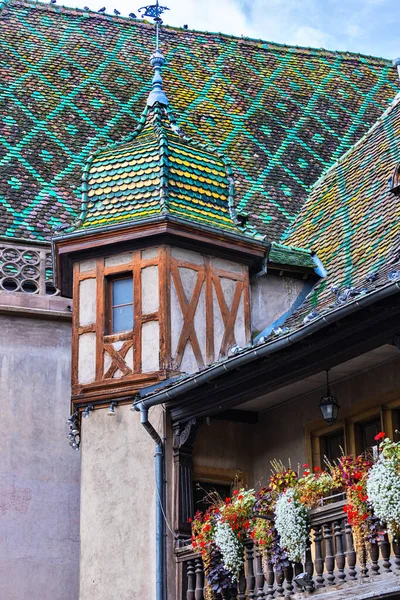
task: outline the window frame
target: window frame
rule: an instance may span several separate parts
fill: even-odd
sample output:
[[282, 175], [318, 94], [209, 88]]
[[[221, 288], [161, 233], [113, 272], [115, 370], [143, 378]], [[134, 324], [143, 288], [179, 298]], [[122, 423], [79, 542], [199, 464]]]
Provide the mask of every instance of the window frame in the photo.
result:
[[[135, 300], [134, 277], [132, 271], [126, 271], [105, 277], [106, 281], [105, 316], [105, 336], [123, 336], [127, 334], [131, 334], [134, 330], [135, 320]], [[132, 306], [133, 320], [133, 328], [118, 332], [113, 332], [113, 309], [122, 306]], [[117, 281], [130, 279], [132, 286], [132, 302], [119, 305], [113, 305], [113, 284]]]

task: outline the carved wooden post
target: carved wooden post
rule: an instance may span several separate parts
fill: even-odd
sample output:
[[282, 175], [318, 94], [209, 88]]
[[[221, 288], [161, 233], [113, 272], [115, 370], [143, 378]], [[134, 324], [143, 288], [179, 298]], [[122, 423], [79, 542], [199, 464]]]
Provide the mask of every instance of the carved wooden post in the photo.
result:
[[379, 575], [380, 573], [379, 560], [379, 545], [377, 542], [370, 545], [371, 568], [371, 570], [373, 575]]
[[338, 578], [341, 582], [346, 579], [346, 575], [344, 571], [345, 563], [345, 556], [343, 550], [343, 539], [342, 535], [343, 533], [340, 521], [334, 521], [334, 530], [336, 551], [335, 556], [336, 554], [336, 563], [338, 570]]
[[201, 556], [195, 559], [196, 588], [195, 589], [195, 600], [204, 600], [204, 577], [203, 562]]
[[325, 587], [325, 581], [323, 576], [324, 566], [324, 560], [322, 556], [322, 548], [321, 544], [322, 540], [321, 527], [322, 526], [318, 525], [314, 527], [315, 557], [315, 569], [317, 574], [316, 581], [316, 587], [317, 589]]
[[267, 577], [266, 575], [267, 585], [267, 597], [269, 598], [273, 598], [274, 596], [275, 589], [274, 588], [275, 576], [272, 564], [271, 563], [271, 555], [269, 551], [268, 551], [266, 555]]
[[392, 572], [390, 558], [390, 544], [388, 539], [388, 535], [385, 533], [381, 538], [379, 542], [381, 554], [383, 560], [383, 564], [384, 572], [388, 573]]
[[187, 563], [186, 571], [187, 579], [187, 588], [186, 599], [189, 600], [195, 600], [195, 567], [194, 560], [189, 560]]
[[192, 478], [192, 450], [198, 426], [194, 418], [184, 425], [178, 424], [174, 425], [173, 449], [174, 467], [174, 487], [175, 491], [174, 516], [174, 527], [180, 541], [184, 541], [190, 538], [191, 534], [191, 529], [188, 520], [195, 512], [193, 499]]
[[369, 576], [368, 574], [367, 561], [367, 553], [365, 543], [363, 543], [363, 545], [361, 555], [361, 560], [360, 569], [361, 577], [365, 578]]
[[238, 598], [238, 600], [245, 600], [246, 598], [246, 579], [244, 573], [241, 573], [237, 584]]
[[277, 585], [276, 589], [277, 597], [284, 597], [284, 589], [283, 585], [284, 579], [284, 575], [283, 571], [280, 571], [276, 573], [276, 581]]
[[245, 550], [247, 570], [247, 596], [249, 600], [252, 600], [256, 597], [254, 592], [255, 586], [254, 566], [253, 559], [254, 555], [253, 554], [254, 546], [252, 540], [245, 542]]
[[306, 550], [305, 561], [305, 572], [309, 574], [310, 576], [310, 583], [307, 585], [306, 590], [310, 592], [311, 591], [313, 591], [313, 585], [311, 582], [313, 577], [314, 569], [314, 564], [312, 559], [311, 546], [311, 539], [309, 539], [308, 542]]
[[347, 521], [346, 523], [345, 529], [346, 535], [346, 547], [347, 545], [346, 555], [348, 567], [348, 574], [351, 580], [356, 579], [357, 575], [355, 568], [356, 562], [356, 553], [354, 549], [354, 545], [351, 525]]
[[265, 598], [264, 586], [265, 580], [263, 571], [262, 558], [262, 554], [258, 549], [256, 552], [256, 581], [257, 593], [256, 595], [258, 600], [264, 600]]
[[394, 561], [396, 566], [396, 570], [400, 570], [400, 540], [398, 539], [393, 539], [392, 543], [393, 553], [395, 557]]
[[292, 581], [293, 583], [293, 566], [291, 562], [288, 567], [285, 568], [284, 572], [286, 583], [285, 587], [286, 591], [285, 595], [288, 597], [292, 597], [294, 587]]
[[333, 556], [332, 539], [332, 534], [331, 525], [332, 524], [328, 523], [323, 526], [323, 530], [324, 536], [326, 553], [325, 560], [326, 568], [328, 573], [327, 576], [327, 581], [328, 585], [335, 585], [335, 578], [334, 574], [335, 564], [335, 557]]

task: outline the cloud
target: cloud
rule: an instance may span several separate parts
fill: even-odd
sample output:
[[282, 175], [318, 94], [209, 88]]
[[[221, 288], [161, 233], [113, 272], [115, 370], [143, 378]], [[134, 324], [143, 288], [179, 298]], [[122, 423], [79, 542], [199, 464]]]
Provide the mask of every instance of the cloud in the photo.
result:
[[[398, 31], [400, 27], [400, 12], [398, 8], [398, 0], [300, 0], [230, 0], [161, 0], [171, 8], [164, 15], [165, 24], [182, 27], [185, 23], [191, 29], [258, 38], [273, 42], [314, 47], [323, 47], [334, 50], [344, 50], [389, 57], [400, 54], [400, 42], [398, 42]], [[124, 15], [134, 12], [145, 0], [113, 0], [111, 5], [104, 4], [110, 14], [115, 7]], [[100, 0], [62, 0], [68, 5], [82, 7], [86, 3], [93, 11], [101, 7]]]
[[291, 37], [292, 43], [296, 45], [304, 46], [308, 46], [317, 48], [326, 47], [324, 48], [330, 47], [334, 44], [334, 40], [333, 36], [318, 29], [308, 26], [301, 26], [294, 31]]

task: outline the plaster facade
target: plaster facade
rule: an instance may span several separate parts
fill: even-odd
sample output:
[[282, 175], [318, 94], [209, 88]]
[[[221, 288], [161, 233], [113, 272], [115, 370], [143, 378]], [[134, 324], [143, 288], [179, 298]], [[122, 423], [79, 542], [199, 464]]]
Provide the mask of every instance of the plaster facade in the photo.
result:
[[301, 293], [306, 282], [302, 279], [285, 276], [280, 276], [269, 273], [253, 280], [250, 287], [251, 295], [251, 324], [253, 333], [259, 333], [290, 309]]
[[76, 600], [78, 596], [79, 542], [79, 491], [80, 455], [67, 445], [65, 422], [70, 410], [70, 357], [71, 329], [69, 320], [58, 321], [0, 315], [0, 382], [2, 439], [0, 453], [0, 599], [8, 600]]
[[[155, 597], [155, 504], [156, 500], [154, 459], [155, 443], [140, 423], [140, 413], [130, 411], [130, 406], [120, 406], [115, 409], [115, 417], [109, 417], [105, 408], [92, 411], [89, 419], [82, 419], [81, 522], [80, 600], [109, 600], [114, 597], [120, 600], [136, 600]], [[162, 408], [151, 410], [149, 419], [162, 436], [163, 427]]]

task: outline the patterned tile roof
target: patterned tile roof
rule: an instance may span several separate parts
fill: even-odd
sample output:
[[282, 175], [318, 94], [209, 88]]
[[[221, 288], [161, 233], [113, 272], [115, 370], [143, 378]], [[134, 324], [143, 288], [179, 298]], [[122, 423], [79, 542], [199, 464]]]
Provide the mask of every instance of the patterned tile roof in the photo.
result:
[[320, 281], [300, 310], [295, 313], [286, 325], [296, 327], [309, 313], [320, 314], [390, 282], [400, 278], [400, 199], [390, 191], [388, 182], [400, 160], [400, 94], [368, 133], [335, 164], [314, 186], [308, 200], [301, 210], [294, 224], [283, 237], [285, 243], [300, 245], [316, 251], [328, 273], [327, 277]]
[[244, 228], [240, 226], [233, 208], [234, 187], [231, 169], [222, 156], [211, 148], [186, 137], [177, 125], [170, 108], [158, 102], [151, 107], [147, 106], [142, 116], [141, 122], [135, 133], [122, 142], [110, 146], [98, 151], [89, 160], [84, 169], [82, 228], [90, 228], [124, 223], [128, 221], [164, 215], [168, 214], [208, 226], [241, 234], [245, 233]]
[[[383, 111], [396, 92], [396, 73], [389, 61], [352, 54], [291, 47], [217, 34], [164, 28], [162, 49], [168, 61], [164, 74], [165, 87], [179, 123], [187, 134], [195, 139], [199, 135], [229, 158], [234, 172], [237, 209], [248, 213], [256, 229], [275, 240], [293, 220], [309, 189], [323, 171], [363, 134]], [[83, 165], [90, 154], [106, 144], [122, 139], [135, 130], [150, 87], [150, 71], [147, 60], [153, 48], [154, 30], [151, 25], [122, 18], [20, 0], [8, 0], [0, 11], [1, 30], [0, 197], [0, 234], [10, 237], [48, 240], [56, 226], [76, 220], [80, 206], [80, 182]]]

